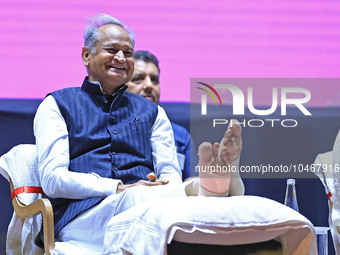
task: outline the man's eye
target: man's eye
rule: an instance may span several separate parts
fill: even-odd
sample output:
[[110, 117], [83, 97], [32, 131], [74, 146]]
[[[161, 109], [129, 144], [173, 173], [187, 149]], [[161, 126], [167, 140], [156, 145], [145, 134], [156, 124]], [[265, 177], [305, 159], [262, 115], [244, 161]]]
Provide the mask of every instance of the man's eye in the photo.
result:
[[106, 51], [112, 54], [115, 54], [117, 51], [115, 49], [111, 48], [107, 48]]
[[124, 52], [125, 57], [129, 57], [133, 56], [133, 52], [129, 51], [125, 51], [127, 52]]
[[157, 78], [152, 78], [151, 80], [153, 84], [158, 85], [159, 83], [159, 79]]
[[137, 78], [132, 78], [132, 80], [131, 81], [135, 83], [139, 83], [143, 81], [143, 78], [141, 77], [135, 77]]

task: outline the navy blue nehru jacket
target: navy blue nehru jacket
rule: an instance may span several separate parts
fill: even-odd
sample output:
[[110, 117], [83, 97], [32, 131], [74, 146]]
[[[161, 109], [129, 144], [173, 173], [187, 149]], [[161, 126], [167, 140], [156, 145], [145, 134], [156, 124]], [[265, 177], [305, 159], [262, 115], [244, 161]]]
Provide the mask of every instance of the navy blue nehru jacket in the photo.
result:
[[183, 127], [175, 123], [171, 122], [171, 125], [174, 133], [174, 137], [177, 154], [179, 165], [182, 171], [182, 176], [183, 180], [184, 180], [189, 177], [190, 177], [190, 135], [188, 131]]
[[[158, 113], [158, 109], [156, 104], [137, 95], [126, 91], [127, 85], [122, 86], [114, 95], [104, 95], [99, 84], [89, 82], [86, 76], [81, 88], [77, 87], [67, 88], [51, 93], [57, 103], [61, 113], [65, 120], [69, 134], [70, 158], [69, 171], [88, 173], [93, 172], [103, 177], [119, 179], [125, 184], [134, 183], [145, 178], [153, 170], [153, 166], [150, 137], [150, 131]], [[60, 229], [82, 212], [97, 204], [105, 198], [95, 197], [83, 200], [66, 199], [62, 198], [54, 199], [50, 198], [54, 209], [55, 235], [59, 233]]]

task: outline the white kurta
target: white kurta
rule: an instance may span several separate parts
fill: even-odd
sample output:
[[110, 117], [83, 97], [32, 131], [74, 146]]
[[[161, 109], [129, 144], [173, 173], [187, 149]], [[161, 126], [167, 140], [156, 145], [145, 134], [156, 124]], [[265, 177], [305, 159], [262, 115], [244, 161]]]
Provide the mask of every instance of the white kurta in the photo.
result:
[[[117, 186], [122, 181], [115, 179], [105, 178], [93, 173], [84, 173], [72, 172], [68, 170], [69, 162], [69, 144], [67, 127], [56, 102], [52, 96], [47, 96], [38, 109], [34, 121], [34, 132], [38, 152], [39, 172], [42, 186], [45, 193], [52, 198], [84, 199], [94, 197], [107, 197], [103, 202], [76, 217], [73, 221], [68, 224], [62, 229], [57, 238], [60, 241], [67, 241], [76, 239], [74, 242], [82, 243], [83, 251], [87, 248], [91, 250], [92, 255], [94, 250], [100, 255], [105, 231], [105, 227], [109, 219], [117, 212], [117, 208], [129, 208], [131, 204], [124, 206], [122, 194], [116, 194]], [[182, 182], [181, 177], [181, 171], [178, 163], [175, 145], [174, 144], [172, 128], [164, 110], [158, 105], [158, 114], [152, 127], [150, 136], [154, 168], [157, 177], [170, 180], [168, 185], [180, 184]]]

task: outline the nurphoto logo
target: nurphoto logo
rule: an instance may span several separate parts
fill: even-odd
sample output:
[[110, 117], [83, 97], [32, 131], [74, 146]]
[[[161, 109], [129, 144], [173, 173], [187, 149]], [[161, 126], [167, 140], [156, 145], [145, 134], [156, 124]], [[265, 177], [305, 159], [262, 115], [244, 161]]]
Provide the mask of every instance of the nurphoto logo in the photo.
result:
[[[201, 108], [201, 116], [208, 115], [208, 104], [207, 95], [209, 95], [216, 107], [224, 105], [220, 95], [229, 94], [232, 98], [232, 115], [236, 116], [245, 116], [245, 108], [247, 107], [250, 113], [256, 116], [268, 116], [268, 118], [254, 118], [247, 120], [239, 120], [240, 124], [244, 126], [255, 127], [262, 127], [267, 123], [273, 127], [277, 124], [280, 123], [282, 127], [294, 127], [298, 125], [298, 123], [296, 119], [269, 118], [271, 114], [277, 111], [278, 107], [280, 110], [280, 116], [287, 116], [287, 107], [298, 109], [303, 115], [308, 116], [312, 115], [305, 105], [311, 100], [311, 92], [307, 88], [299, 87], [271, 87], [271, 102], [265, 107], [257, 107], [254, 103], [254, 91], [261, 95], [261, 87], [254, 88], [250, 86], [246, 88], [246, 93], [244, 93], [240, 87], [232, 84], [215, 84], [211, 85], [200, 81], [195, 82], [200, 85], [195, 87], [201, 91], [202, 91], [200, 100]], [[213, 128], [217, 125], [224, 125], [229, 123], [228, 119], [213, 119]]]

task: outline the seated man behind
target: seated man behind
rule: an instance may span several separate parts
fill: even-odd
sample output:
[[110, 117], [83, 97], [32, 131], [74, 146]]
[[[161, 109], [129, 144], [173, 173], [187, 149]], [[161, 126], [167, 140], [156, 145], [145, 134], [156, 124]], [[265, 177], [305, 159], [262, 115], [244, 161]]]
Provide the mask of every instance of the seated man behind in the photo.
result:
[[[146, 98], [152, 101], [157, 104], [159, 104], [160, 92], [160, 73], [159, 62], [155, 55], [148, 51], [141, 50], [134, 53], [135, 63], [135, 67], [133, 75], [130, 81], [127, 83], [128, 87], [127, 91], [137, 94]], [[192, 165], [195, 166], [197, 162], [196, 157], [197, 153], [195, 149], [189, 133], [185, 128], [175, 123], [171, 122], [171, 125], [173, 130], [175, 143], [177, 152], [177, 156], [180, 167], [182, 171], [183, 179], [184, 180], [190, 176], [190, 157], [195, 157], [191, 159], [193, 163]]]

